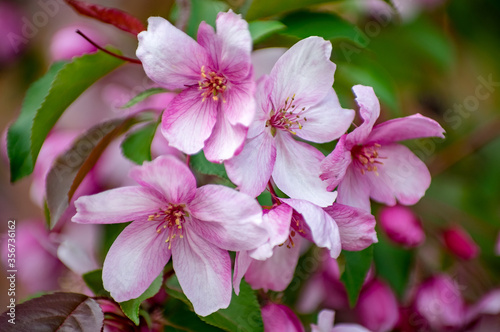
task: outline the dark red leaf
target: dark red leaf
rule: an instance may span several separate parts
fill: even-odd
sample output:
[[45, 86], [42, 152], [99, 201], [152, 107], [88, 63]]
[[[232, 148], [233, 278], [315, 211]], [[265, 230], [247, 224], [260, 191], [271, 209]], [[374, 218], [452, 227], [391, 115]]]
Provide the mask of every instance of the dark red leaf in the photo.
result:
[[145, 30], [146, 29], [140, 20], [125, 12], [115, 8], [109, 8], [94, 4], [90, 4], [82, 1], [72, 0], [64, 0], [79, 13], [86, 16], [94, 18], [105, 23], [111, 24], [122, 30], [136, 35]]
[[59, 292], [42, 296], [17, 305], [7, 309], [0, 317], [0, 331], [19, 332], [38, 332], [57, 331], [92, 332], [101, 331], [104, 320], [104, 315], [98, 303], [91, 298], [82, 294]]

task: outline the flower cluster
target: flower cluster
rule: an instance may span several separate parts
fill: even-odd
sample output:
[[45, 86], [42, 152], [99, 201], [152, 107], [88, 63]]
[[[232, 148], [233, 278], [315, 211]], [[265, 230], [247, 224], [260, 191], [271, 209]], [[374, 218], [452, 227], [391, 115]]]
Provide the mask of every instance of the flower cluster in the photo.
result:
[[[217, 15], [216, 30], [202, 22], [195, 41], [161, 17], [150, 17], [148, 29], [138, 35], [139, 43], [137, 54], [148, 76], [161, 87], [178, 93], [166, 107], [162, 116], [161, 131], [169, 145], [188, 155], [203, 151], [209, 161], [224, 164], [229, 178], [237, 189], [211, 184], [197, 188], [196, 179], [184, 162], [172, 155], [164, 155], [131, 170], [130, 175], [139, 185], [116, 188], [90, 196], [82, 196], [75, 202], [77, 213], [71, 220], [78, 223], [116, 223], [132, 221], [118, 237], [107, 254], [103, 271], [104, 286], [118, 302], [139, 297], [163, 270], [170, 259], [182, 289], [199, 315], [205, 316], [229, 305], [233, 286], [238, 295], [242, 277], [255, 289], [282, 291], [290, 284], [299, 258], [301, 245], [309, 241], [321, 248], [326, 248], [332, 258], [337, 258], [342, 250], [359, 251], [376, 242], [375, 219], [371, 214], [370, 199], [391, 206], [396, 204], [413, 205], [423, 196], [430, 183], [430, 175], [425, 165], [406, 147], [394, 142], [423, 137], [443, 137], [443, 130], [437, 122], [419, 114], [374, 125], [380, 114], [380, 103], [371, 87], [358, 85], [353, 88], [363, 122], [349, 133], [356, 111], [342, 108], [333, 87], [336, 65], [330, 60], [332, 48], [330, 42], [318, 37], [309, 37], [297, 43], [282, 55], [269, 73], [255, 82], [251, 58], [252, 44], [247, 22], [231, 11]], [[339, 139], [333, 152], [327, 156], [310, 143], [327, 143]], [[272, 206], [260, 206], [255, 198], [266, 191], [271, 194]], [[237, 252], [233, 275], [229, 251]]]

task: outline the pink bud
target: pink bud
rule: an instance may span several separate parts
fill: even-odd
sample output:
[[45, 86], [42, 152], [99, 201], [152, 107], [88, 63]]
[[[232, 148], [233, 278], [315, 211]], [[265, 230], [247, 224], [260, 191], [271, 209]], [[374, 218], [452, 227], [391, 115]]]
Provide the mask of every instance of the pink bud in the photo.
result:
[[477, 245], [467, 232], [462, 228], [458, 226], [454, 226], [450, 228], [445, 230], [444, 230], [442, 234], [444, 242], [449, 251], [453, 253], [456, 256], [465, 260], [469, 260], [475, 258], [479, 253], [479, 248]]
[[269, 303], [262, 308], [262, 315], [264, 326], [264, 332], [303, 332], [305, 331], [303, 326], [299, 319], [291, 309], [284, 305], [279, 304]]
[[65, 60], [69, 60], [74, 57], [97, 51], [97, 48], [91, 44], [81, 36], [76, 33], [76, 30], [79, 29], [88, 36], [92, 40], [98, 44], [102, 44], [102, 39], [96, 31], [84, 26], [68, 26], [60, 30], [53, 36], [50, 47], [50, 53], [53, 61]]
[[415, 214], [408, 207], [396, 205], [398, 206], [387, 207], [382, 210], [379, 215], [379, 221], [380, 225], [389, 238], [393, 241], [404, 246], [411, 247], [419, 246], [425, 239], [425, 235], [420, 222]]
[[391, 331], [398, 321], [399, 316], [398, 305], [395, 296], [389, 286], [379, 280], [375, 279], [368, 284], [365, 285], [360, 295], [356, 309], [357, 314], [362, 325], [375, 332], [380, 332]]
[[432, 330], [451, 330], [462, 326], [465, 318], [465, 304], [457, 284], [448, 275], [440, 275], [431, 278], [422, 284], [417, 291], [415, 299], [415, 308], [418, 314], [424, 318], [426, 322]]

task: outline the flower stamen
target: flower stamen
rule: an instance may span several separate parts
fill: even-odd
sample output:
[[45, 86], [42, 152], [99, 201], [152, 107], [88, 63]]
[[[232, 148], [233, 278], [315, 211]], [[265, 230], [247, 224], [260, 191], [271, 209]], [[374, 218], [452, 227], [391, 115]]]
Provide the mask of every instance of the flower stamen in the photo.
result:
[[206, 73], [205, 70], [205, 66], [201, 66], [201, 74], [202, 80], [198, 82], [199, 90], [202, 90], [201, 97], [202, 95], [202, 103], [211, 96], [214, 101], [219, 101], [219, 94], [222, 98], [222, 101], [225, 103], [224, 93], [227, 88], [227, 80], [224, 76], [213, 71]]
[[168, 243], [168, 249], [171, 249], [172, 241], [177, 235], [181, 239], [184, 237], [183, 232], [183, 225], [186, 221], [185, 217], [189, 217], [189, 213], [185, 209], [186, 206], [183, 204], [169, 204], [167, 208], [159, 209], [159, 211], [148, 217], [148, 221], [155, 221], [159, 223], [156, 229], [156, 233], [161, 234], [164, 229], [166, 231], [167, 237], [164, 243]]

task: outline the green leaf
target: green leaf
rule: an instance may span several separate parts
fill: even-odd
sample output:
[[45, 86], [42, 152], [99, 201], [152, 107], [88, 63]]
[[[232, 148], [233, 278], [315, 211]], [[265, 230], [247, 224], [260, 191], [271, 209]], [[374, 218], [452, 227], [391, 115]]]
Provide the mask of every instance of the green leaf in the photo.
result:
[[257, 19], [262, 17], [266, 17], [278, 14], [284, 12], [288, 12], [292, 11], [312, 5], [329, 2], [334, 2], [331, 0], [271, 0], [273, 1], [265, 0], [253, 0], [246, 14], [245, 18], [249, 21]]
[[202, 174], [219, 176], [218, 177], [229, 180], [223, 164], [219, 164], [213, 163], [207, 160], [202, 150], [200, 153], [191, 156], [189, 164], [195, 171]]
[[124, 109], [129, 108], [143, 101], [149, 97], [155, 94], [164, 93], [169, 91], [165, 89], [156, 87], [158, 88], [151, 88], [140, 93], [129, 101], [128, 103], [121, 107], [122, 108]]
[[135, 299], [119, 303], [122, 309], [126, 316], [132, 320], [136, 325], [139, 325], [139, 310], [140, 306], [143, 301], [152, 297], [157, 294], [161, 287], [163, 280], [163, 273], [161, 273], [153, 282], [149, 287], [142, 295]]
[[286, 27], [282, 22], [276, 21], [268, 20], [270, 21], [257, 21], [249, 22], [249, 30], [254, 44], [262, 41], [271, 35], [275, 33], [285, 29]]
[[366, 249], [357, 252], [345, 251], [342, 252], [345, 259], [345, 269], [341, 277], [341, 280], [345, 286], [348, 294], [349, 302], [351, 307], [354, 307], [356, 303], [363, 284], [373, 260], [373, 246], [371, 246]]
[[[226, 331], [256, 332], [260, 331], [264, 331], [260, 307], [255, 294], [251, 287], [243, 280], [240, 286], [240, 293], [238, 296], [233, 292], [231, 303], [228, 308], [220, 310], [212, 314], [205, 317], [200, 317], [200, 319], [209, 324], [220, 328]], [[171, 296], [180, 300], [186, 304], [192, 309], [192, 305], [183, 293], [177, 279], [174, 275], [167, 282], [167, 293]]]
[[156, 129], [157, 131], [158, 122], [153, 123], [149, 123], [141, 128], [135, 131], [128, 134], [127, 135], [121, 146], [124, 156], [136, 163], [140, 165], [145, 161], [152, 161], [151, 150], [151, 144], [155, 135]]
[[385, 279], [401, 299], [404, 294], [408, 281], [413, 256], [412, 251], [403, 249], [388, 242], [384, 235], [379, 235], [379, 242], [374, 245], [374, 260], [378, 275], [383, 279]]
[[90, 290], [97, 296], [104, 296], [109, 297], [110, 293], [106, 290], [104, 288], [102, 278], [102, 269], [98, 269], [98, 270], [91, 271], [86, 273], [82, 275], [82, 277], [84, 281]]
[[206, 332], [219, 332], [223, 330], [208, 324], [204, 322], [191, 310], [187, 304], [173, 297], [172, 296], [164, 306], [164, 316], [168, 325], [165, 329], [165, 331], [180, 331], [197, 332], [201, 331]]
[[[186, 33], [195, 39], [196, 37], [199, 25], [203, 21], [214, 27], [216, 19], [219, 12], [225, 12], [229, 9], [229, 5], [225, 2], [214, 0], [190, 0], [191, 4], [190, 8], [191, 10], [187, 24]], [[179, 11], [177, 11], [177, 20], [179, 19], [178, 14]]]
[[110, 120], [96, 125], [83, 134], [74, 141], [71, 148], [58, 157], [47, 175], [46, 196], [50, 217], [50, 226], [51, 230], [55, 226], [66, 209], [76, 190], [87, 174], [95, 164], [102, 153], [112, 140], [126, 131], [137, 121], [134, 117]]
[[287, 26], [287, 28], [283, 33], [287, 35], [291, 35], [302, 39], [311, 36], [319, 36], [328, 40], [347, 39], [363, 47], [362, 41], [367, 39], [362, 31], [356, 26], [331, 13], [305, 12], [296, 12], [287, 16], [282, 19], [283, 24]]
[[29, 89], [24, 101], [20, 116], [9, 129], [8, 136], [8, 151], [11, 165], [11, 182], [16, 181], [23, 177], [32, 173], [40, 149], [47, 135], [62, 114], [85, 90], [99, 79], [125, 62], [110, 56], [102, 52], [95, 53], [76, 58], [71, 63], [57, 63], [52, 66], [47, 74]]

